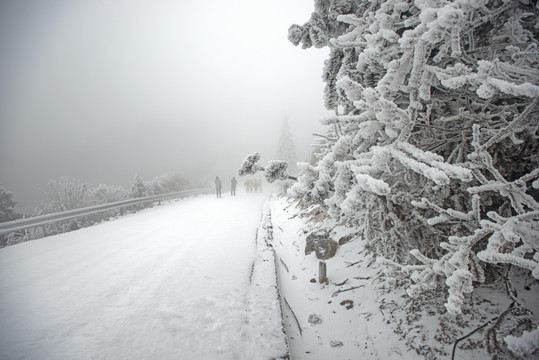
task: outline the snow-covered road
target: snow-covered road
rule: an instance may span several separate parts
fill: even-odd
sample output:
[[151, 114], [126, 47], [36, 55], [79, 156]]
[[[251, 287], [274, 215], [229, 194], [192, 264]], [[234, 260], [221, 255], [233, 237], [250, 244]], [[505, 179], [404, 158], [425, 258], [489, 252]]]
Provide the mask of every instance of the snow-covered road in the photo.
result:
[[[261, 331], [279, 332], [279, 329], [258, 329], [261, 321], [250, 313], [255, 305], [249, 302], [249, 278], [257, 250], [255, 242], [265, 196], [261, 194], [242, 194], [237, 197], [226, 196], [219, 200], [210, 195], [187, 199], [77, 231], [0, 249], [0, 359], [251, 359], [247, 344], [252, 334]], [[278, 308], [274, 300], [270, 300], [270, 307]]]

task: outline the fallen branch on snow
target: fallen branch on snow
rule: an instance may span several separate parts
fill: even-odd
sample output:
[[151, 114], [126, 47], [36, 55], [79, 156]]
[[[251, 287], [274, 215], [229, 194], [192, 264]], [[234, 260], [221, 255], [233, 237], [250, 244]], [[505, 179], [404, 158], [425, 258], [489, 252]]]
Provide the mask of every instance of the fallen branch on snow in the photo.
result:
[[280, 261], [286, 270], [288, 274], [289, 272], [289, 270], [286, 264], [282, 259], [283, 258], [279, 258], [280, 260]]
[[347, 289], [341, 290], [340, 289], [333, 293], [332, 296], [333, 297], [334, 297], [338, 294], [344, 292], [352, 290], [366, 286], [364, 285], [360, 285], [358, 286], [352, 287]]
[[284, 296], [283, 298], [287, 306], [292, 313], [296, 321], [300, 334], [301, 336], [302, 334], [302, 329], [301, 327], [298, 319], [288, 302], [286, 298]]

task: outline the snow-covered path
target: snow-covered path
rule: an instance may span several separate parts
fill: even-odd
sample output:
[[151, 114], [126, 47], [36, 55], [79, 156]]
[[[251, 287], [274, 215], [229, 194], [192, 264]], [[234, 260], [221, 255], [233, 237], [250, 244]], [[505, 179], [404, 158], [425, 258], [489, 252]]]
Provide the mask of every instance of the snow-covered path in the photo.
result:
[[263, 194], [241, 194], [237, 197], [226, 196], [219, 200], [210, 195], [187, 199], [77, 231], [0, 249], [0, 359], [250, 359], [246, 346], [252, 332], [256, 332], [257, 320], [250, 316], [248, 306], [249, 278], [256, 251], [255, 241], [264, 202]]

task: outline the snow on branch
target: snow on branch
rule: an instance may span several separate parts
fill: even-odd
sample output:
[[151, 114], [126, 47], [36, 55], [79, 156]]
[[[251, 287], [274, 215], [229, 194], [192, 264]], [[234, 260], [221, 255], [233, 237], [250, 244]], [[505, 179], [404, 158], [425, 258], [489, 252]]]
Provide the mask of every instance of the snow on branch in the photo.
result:
[[260, 171], [264, 171], [264, 168], [260, 166], [257, 164], [261, 157], [258, 153], [255, 153], [248, 155], [243, 161], [239, 169], [238, 170], [238, 176], [253, 175]]
[[271, 183], [277, 180], [297, 180], [295, 177], [288, 175], [287, 171], [288, 165], [285, 161], [279, 160], [275, 160], [269, 161], [267, 166], [265, 168], [257, 164], [261, 157], [258, 153], [254, 153], [247, 156], [243, 161], [238, 171], [239, 176], [253, 175], [259, 172], [263, 171], [267, 181]]
[[525, 331], [521, 336], [517, 336], [509, 335], [504, 339], [507, 344], [508, 348], [514, 353], [519, 356], [524, 356], [533, 354], [539, 347], [539, 327], [537, 327], [533, 330], [529, 331]]
[[277, 180], [285, 180], [289, 179], [289, 175], [287, 173], [287, 169], [288, 165], [285, 161], [279, 160], [273, 160], [268, 162], [268, 165], [266, 166], [265, 173], [266, 180], [271, 183]]

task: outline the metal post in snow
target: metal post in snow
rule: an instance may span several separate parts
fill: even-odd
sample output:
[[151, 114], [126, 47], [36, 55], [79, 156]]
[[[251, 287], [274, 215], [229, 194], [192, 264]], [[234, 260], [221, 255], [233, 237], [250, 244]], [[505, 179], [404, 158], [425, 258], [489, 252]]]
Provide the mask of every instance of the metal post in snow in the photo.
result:
[[43, 237], [47, 237], [48, 235], [48, 234], [46, 230], [46, 225], [42, 225], [40, 226], [41, 228], [41, 232], [42, 230]]
[[323, 283], [326, 281], [327, 277], [327, 269], [325, 261], [320, 261], [319, 264], [319, 283]]

